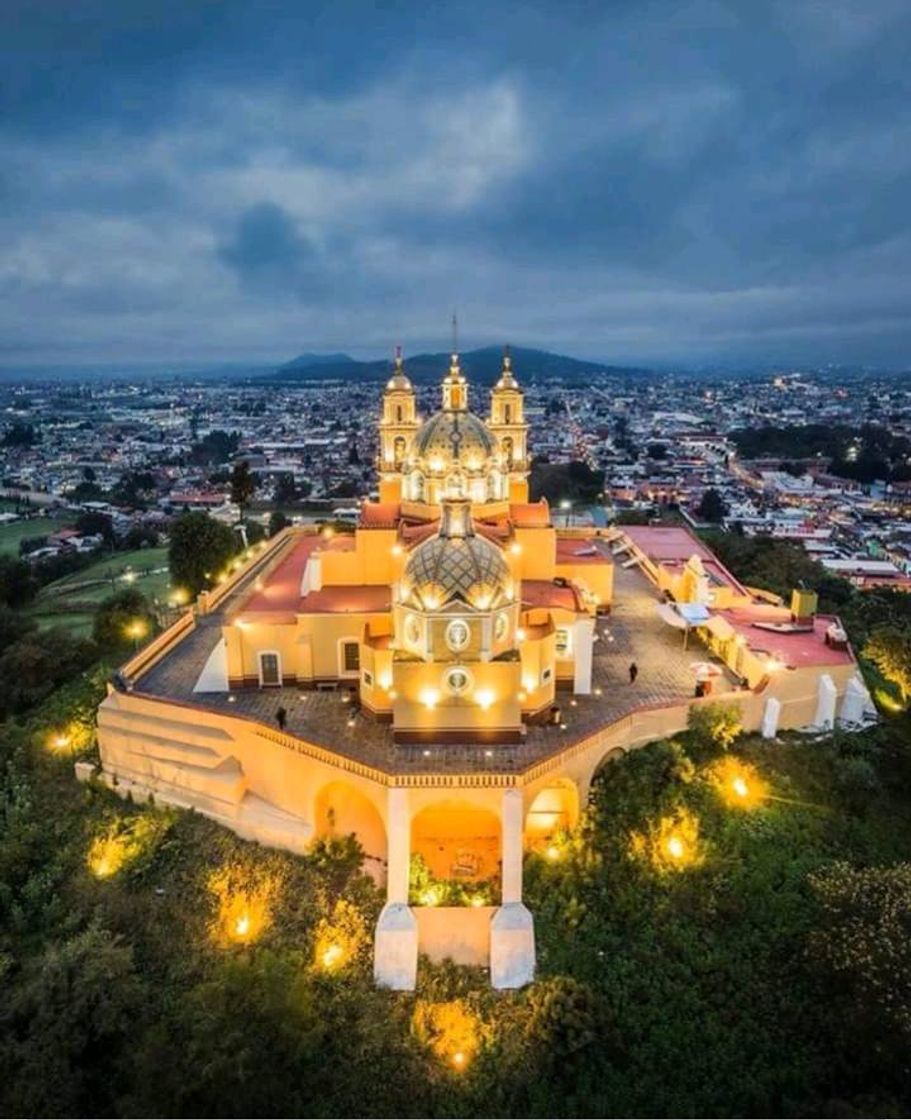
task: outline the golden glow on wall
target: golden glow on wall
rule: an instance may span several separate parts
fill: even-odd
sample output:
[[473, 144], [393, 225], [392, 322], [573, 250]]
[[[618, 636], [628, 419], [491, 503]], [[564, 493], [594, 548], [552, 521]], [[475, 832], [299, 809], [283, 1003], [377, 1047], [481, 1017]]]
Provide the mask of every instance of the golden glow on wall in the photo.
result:
[[412, 1016], [412, 1030], [418, 1041], [429, 1048], [437, 1058], [456, 1072], [462, 1072], [471, 1064], [484, 1040], [485, 1032], [484, 1025], [465, 1000], [459, 999], [436, 1003], [425, 999], [417, 999]]

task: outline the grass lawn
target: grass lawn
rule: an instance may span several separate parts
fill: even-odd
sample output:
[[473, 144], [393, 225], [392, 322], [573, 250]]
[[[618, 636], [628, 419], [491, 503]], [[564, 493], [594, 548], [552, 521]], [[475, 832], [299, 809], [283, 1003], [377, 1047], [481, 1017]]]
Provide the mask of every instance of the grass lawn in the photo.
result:
[[71, 517], [41, 517], [0, 525], [0, 552], [18, 556], [20, 543], [24, 539], [47, 535], [74, 523]]
[[42, 628], [61, 627], [81, 636], [91, 635], [95, 610], [109, 596], [128, 587], [136, 587], [150, 600], [165, 600], [170, 590], [167, 548], [150, 548], [104, 556], [86, 568], [55, 581], [42, 589], [29, 611]]

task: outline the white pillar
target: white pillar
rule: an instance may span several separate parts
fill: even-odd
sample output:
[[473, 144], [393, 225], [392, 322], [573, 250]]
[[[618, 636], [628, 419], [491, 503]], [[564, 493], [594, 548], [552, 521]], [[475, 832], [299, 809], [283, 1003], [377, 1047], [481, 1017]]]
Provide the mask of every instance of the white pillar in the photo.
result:
[[408, 903], [410, 848], [410, 813], [407, 787], [389, 787], [387, 801], [387, 902], [380, 915], [375, 934], [374, 976], [377, 985], [398, 990], [415, 990], [417, 974], [418, 940], [417, 920]]
[[515, 788], [508, 788], [503, 792], [501, 814], [502, 844], [502, 904], [520, 903], [522, 899], [523, 854], [522, 845], [523, 823], [523, 799], [521, 791]]
[[761, 733], [763, 738], [771, 739], [776, 737], [781, 708], [781, 703], [776, 697], [769, 697], [766, 701], [764, 708], [761, 724]]
[[591, 693], [592, 677], [593, 636], [595, 623], [593, 618], [587, 617], [577, 620], [573, 627], [574, 688], [574, 694], [587, 695]]
[[830, 674], [822, 674], [819, 679], [818, 688], [818, 699], [816, 713], [813, 723], [816, 728], [824, 730], [831, 730], [834, 726], [837, 695], [837, 690]]
[[840, 714], [840, 721], [845, 724], [852, 725], [861, 724], [870, 705], [869, 694], [861, 678], [856, 673], [847, 683]]
[[502, 903], [493, 916], [491, 926], [490, 970], [492, 987], [499, 989], [518, 988], [532, 982], [535, 970], [535, 950], [533, 917], [522, 902], [522, 866], [523, 800], [521, 790], [509, 788], [503, 792], [501, 813], [502, 847]]

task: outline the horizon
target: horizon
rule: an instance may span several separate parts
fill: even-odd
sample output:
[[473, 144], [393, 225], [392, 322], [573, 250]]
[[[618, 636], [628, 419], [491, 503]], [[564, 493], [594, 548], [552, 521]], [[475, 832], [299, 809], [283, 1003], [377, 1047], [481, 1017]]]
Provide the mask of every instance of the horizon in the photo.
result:
[[903, 53], [911, 30], [911, 10], [894, 0], [752, 7], [695, 2], [660, 10], [628, 4], [506, 4], [493, 11], [464, 2], [430, 14], [417, 4], [379, 11], [365, 3], [301, 7], [279, 0], [263, 15], [241, 1], [189, 6], [156, 26], [145, 0], [99, 2], [75, 16], [69, 8], [10, 1], [2, 59], [4, 211], [0, 218], [0, 367], [131, 365], [280, 364], [302, 351], [344, 351], [366, 361], [390, 353], [402, 324], [412, 353], [444, 351], [452, 306], [482, 345], [520, 336], [527, 346], [614, 365], [667, 368], [857, 365], [898, 371], [911, 363], [911, 230], [905, 202], [911, 171], [906, 112], [911, 84]]

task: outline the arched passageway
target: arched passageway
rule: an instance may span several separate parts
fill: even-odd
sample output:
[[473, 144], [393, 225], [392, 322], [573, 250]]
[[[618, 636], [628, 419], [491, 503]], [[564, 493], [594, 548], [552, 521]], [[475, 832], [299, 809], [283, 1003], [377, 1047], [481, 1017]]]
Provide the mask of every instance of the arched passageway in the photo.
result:
[[316, 795], [314, 817], [314, 834], [316, 838], [339, 837], [354, 834], [362, 846], [367, 857], [373, 861], [385, 861], [387, 854], [386, 831], [379, 810], [367, 796], [351, 784], [341, 781], [336, 781], [323, 786]]
[[526, 814], [525, 825], [526, 841], [532, 845], [545, 841], [558, 832], [574, 827], [578, 819], [579, 807], [578, 791], [574, 783], [569, 779], [561, 779], [544, 787], [537, 793]]
[[500, 865], [501, 826], [498, 816], [493, 811], [456, 800], [447, 799], [424, 808], [413, 817], [411, 829], [411, 852], [422, 857], [435, 879], [461, 879], [468, 881], [494, 878], [498, 873]]

